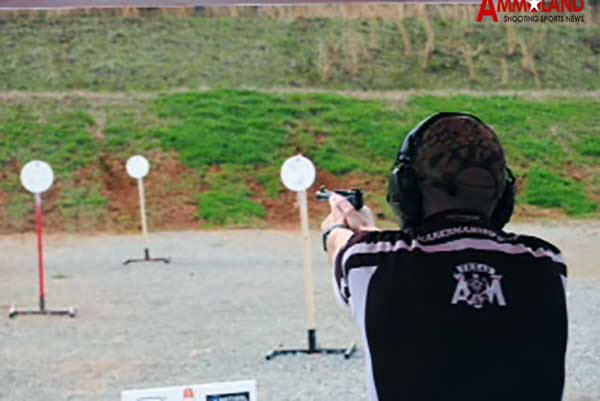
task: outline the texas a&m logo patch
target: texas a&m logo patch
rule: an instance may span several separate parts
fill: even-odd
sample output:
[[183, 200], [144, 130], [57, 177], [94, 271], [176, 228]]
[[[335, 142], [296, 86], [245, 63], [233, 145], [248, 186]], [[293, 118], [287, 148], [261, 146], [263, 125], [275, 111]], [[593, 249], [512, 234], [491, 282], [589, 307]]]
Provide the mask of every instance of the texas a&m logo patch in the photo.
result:
[[500, 306], [506, 306], [505, 298], [502, 290], [501, 283], [502, 276], [496, 273], [495, 269], [487, 265], [479, 263], [466, 263], [456, 267], [457, 272], [453, 275], [457, 281], [457, 285], [450, 304], [457, 304], [463, 302], [477, 309], [481, 309], [486, 303], [493, 304], [495, 303]]

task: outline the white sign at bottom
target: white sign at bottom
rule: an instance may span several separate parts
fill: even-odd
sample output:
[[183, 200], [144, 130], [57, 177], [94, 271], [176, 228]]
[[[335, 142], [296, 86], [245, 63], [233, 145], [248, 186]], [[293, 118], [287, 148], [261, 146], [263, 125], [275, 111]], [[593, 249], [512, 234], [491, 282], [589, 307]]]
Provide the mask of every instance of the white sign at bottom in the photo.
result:
[[192, 385], [160, 388], [122, 391], [121, 396], [121, 401], [257, 401], [256, 388], [256, 381], [238, 381], [234, 382], [215, 383], [200, 385]]

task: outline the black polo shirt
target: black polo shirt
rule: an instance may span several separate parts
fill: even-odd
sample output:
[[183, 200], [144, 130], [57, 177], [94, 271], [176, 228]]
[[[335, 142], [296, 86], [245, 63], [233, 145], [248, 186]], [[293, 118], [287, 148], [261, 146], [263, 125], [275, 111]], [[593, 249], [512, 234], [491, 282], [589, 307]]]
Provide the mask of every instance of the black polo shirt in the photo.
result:
[[433, 217], [412, 234], [402, 231], [363, 232], [355, 234], [337, 256], [334, 275], [338, 300], [351, 309], [363, 333], [367, 360], [369, 395], [371, 401], [559, 401], [562, 397], [565, 373], [565, 356], [568, 330], [565, 291], [567, 269], [559, 250], [551, 244], [536, 237], [511, 234], [493, 229], [483, 217], [450, 211]]

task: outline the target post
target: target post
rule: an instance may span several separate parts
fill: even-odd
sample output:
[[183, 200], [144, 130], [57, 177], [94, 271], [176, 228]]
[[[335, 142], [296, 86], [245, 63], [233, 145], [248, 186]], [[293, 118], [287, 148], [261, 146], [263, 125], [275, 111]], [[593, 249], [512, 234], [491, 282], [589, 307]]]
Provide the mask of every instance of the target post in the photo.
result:
[[36, 192], [35, 197], [36, 230], [37, 238], [38, 264], [39, 284], [39, 306], [40, 310], [45, 310], [45, 272], [43, 248], [43, 227], [42, 204], [42, 199], [40, 194]]
[[139, 198], [140, 208], [140, 214], [143, 239], [144, 239], [144, 253], [146, 258], [149, 258], [149, 241], [147, 225], [146, 212], [146, 206], [143, 179], [140, 177], [137, 181]]
[[301, 155], [297, 155], [286, 160], [281, 169], [281, 178], [284, 185], [289, 189], [297, 193], [298, 204], [300, 212], [300, 220], [303, 243], [304, 290], [307, 318], [307, 348], [295, 349], [289, 349], [279, 348], [272, 350], [266, 355], [266, 359], [270, 360], [277, 356], [283, 355], [306, 354], [343, 354], [346, 359], [350, 358], [357, 348], [354, 344], [347, 348], [320, 348], [317, 343], [316, 308], [314, 290], [314, 281], [312, 265], [312, 250], [309, 224], [308, 203], [306, 190], [314, 183], [316, 176], [316, 170], [312, 162], [307, 158]]
[[43, 230], [43, 208], [42, 193], [48, 190], [51, 186], [54, 180], [54, 175], [50, 165], [42, 161], [34, 160], [26, 164], [21, 171], [20, 178], [21, 182], [25, 189], [34, 195], [37, 245], [38, 274], [39, 286], [39, 309], [18, 309], [16, 305], [12, 304], [9, 311], [9, 317], [13, 318], [19, 315], [63, 315], [72, 317], [76, 317], [76, 307], [71, 307], [60, 309], [46, 309], [46, 302], [45, 263], [44, 253]]
[[144, 257], [140, 259], [128, 259], [123, 262], [124, 265], [140, 262], [162, 262], [167, 264], [170, 263], [170, 257], [162, 257], [154, 258], [150, 256], [150, 246], [147, 223], [146, 202], [144, 184], [143, 178], [150, 172], [150, 165], [147, 159], [140, 155], [135, 155], [128, 159], [126, 163], [126, 171], [131, 177], [137, 180], [138, 194], [139, 198], [141, 229], [144, 246]]

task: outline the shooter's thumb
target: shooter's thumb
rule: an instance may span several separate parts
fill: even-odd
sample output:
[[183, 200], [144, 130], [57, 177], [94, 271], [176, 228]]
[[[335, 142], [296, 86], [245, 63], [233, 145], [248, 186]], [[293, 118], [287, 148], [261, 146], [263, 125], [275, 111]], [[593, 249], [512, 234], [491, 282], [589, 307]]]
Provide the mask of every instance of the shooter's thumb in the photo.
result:
[[356, 211], [355, 210], [351, 203], [344, 197], [338, 194], [333, 193], [330, 197], [330, 202], [333, 202], [336, 208], [342, 212], [345, 216]]

